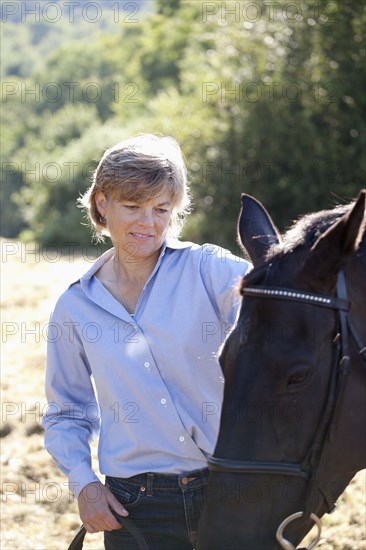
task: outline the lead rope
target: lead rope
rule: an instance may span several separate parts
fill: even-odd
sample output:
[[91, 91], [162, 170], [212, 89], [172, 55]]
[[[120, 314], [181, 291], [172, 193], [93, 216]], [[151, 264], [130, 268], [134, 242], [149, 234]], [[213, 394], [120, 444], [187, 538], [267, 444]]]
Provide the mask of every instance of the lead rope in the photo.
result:
[[[148, 544], [142, 534], [137, 528], [131, 520], [125, 517], [120, 516], [112, 511], [112, 512], [121, 525], [128, 530], [135, 539], [139, 547], [139, 550], [149, 550]], [[83, 524], [76, 533], [68, 549], [69, 550], [82, 550], [83, 546], [84, 539], [86, 534], [86, 530]]]

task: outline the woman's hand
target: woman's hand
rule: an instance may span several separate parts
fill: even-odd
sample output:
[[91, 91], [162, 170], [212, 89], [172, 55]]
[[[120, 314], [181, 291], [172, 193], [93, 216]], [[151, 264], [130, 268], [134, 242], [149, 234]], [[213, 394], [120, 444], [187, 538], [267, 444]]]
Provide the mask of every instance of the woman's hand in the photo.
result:
[[110, 510], [114, 511], [119, 515], [124, 516], [128, 516], [128, 512], [119, 502], [112, 493], [108, 487], [97, 481], [89, 484], [85, 486], [79, 495], [78, 500], [79, 514], [85, 528], [90, 533], [94, 533], [102, 531], [108, 531], [121, 528], [120, 524]]

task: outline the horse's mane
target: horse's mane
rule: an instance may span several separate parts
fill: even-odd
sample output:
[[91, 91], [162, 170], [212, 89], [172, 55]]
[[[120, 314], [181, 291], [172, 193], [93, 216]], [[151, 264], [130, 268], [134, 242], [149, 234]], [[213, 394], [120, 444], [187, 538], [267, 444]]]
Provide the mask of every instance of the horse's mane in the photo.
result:
[[283, 240], [279, 245], [272, 246], [268, 254], [271, 259], [278, 255], [281, 256], [285, 253], [290, 253], [299, 247], [306, 248], [310, 248], [323, 233], [352, 207], [354, 203], [350, 203], [345, 205], [340, 205], [330, 210], [324, 210], [304, 215], [295, 222], [282, 236]]
[[[303, 251], [310, 249], [319, 237], [332, 225], [349, 210], [353, 207], [354, 202], [342, 205], [339, 205], [332, 209], [328, 210], [324, 210], [304, 215], [294, 222], [282, 236], [282, 242], [278, 244], [271, 246], [261, 264], [255, 267], [242, 281], [240, 287], [240, 292], [247, 284], [259, 284], [263, 277], [266, 277], [267, 267], [269, 263], [273, 266], [272, 269], [281, 265], [281, 260], [297, 253], [301, 256]], [[362, 249], [366, 248], [366, 231], [364, 231], [361, 247]]]

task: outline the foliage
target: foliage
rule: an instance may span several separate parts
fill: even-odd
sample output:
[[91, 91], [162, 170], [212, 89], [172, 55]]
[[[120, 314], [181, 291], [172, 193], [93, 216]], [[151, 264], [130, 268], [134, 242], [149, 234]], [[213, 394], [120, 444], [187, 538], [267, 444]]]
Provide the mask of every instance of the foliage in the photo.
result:
[[[2, 233], [6, 237], [21, 235], [44, 242], [67, 242], [76, 238], [83, 244], [91, 238], [74, 203], [90, 182], [91, 172], [104, 148], [129, 135], [141, 132], [158, 132], [172, 135], [180, 142], [187, 160], [195, 207], [182, 236], [197, 241], [212, 241], [235, 249], [235, 222], [240, 206], [240, 193], [247, 192], [264, 201], [281, 228], [302, 213], [332, 206], [338, 201], [353, 198], [364, 184], [365, 163], [364, 28], [366, 8], [363, 3], [320, 0], [316, 3], [212, 3], [182, 0], [168, 2], [156, 0], [154, 13], [140, 14], [136, 23], [122, 21], [99, 27], [92, 40], [83, 38], [84, 26], [80, 23], [80, 35], [75, 38], [66, 33], [64, 41], [45, 51], [64, 25], [39, 28], [36, 41], [33, 26], [23, 24], [18, 54], [13, 62], [5, 65], [5, 83], [3, 87], [3, 167], [6, 171], [2, 194], [9, 201], [12, 215], [6, 207]], [[17, 51], [17, 41], [11, 37], [11, 22], [4, 25], [8, 52]], [[30, 69], [20, 57], [29, 49]], [[39, 176], [26, 167], [38, 162]], [[42, 64], [34, 53], [43, 51]], [[74, 165], [72, 176], [63, 168]]]

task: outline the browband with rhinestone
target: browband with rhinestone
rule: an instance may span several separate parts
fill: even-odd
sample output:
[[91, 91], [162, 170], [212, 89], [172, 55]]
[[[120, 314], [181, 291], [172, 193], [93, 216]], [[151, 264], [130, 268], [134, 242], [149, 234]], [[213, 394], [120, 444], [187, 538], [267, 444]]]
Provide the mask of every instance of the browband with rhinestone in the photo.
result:
[[303, 291], [298, 291], [290, 289], [258, 286], [247, 287], [243, 286], [241, 290], [242, 295], [283, 299], [288, 300], [305, 302], [306, 303], [319, 306], [337, 309], [348, 310], [349, 308], [349, 301], [334, 297], [318, 294], [314, 294]]

